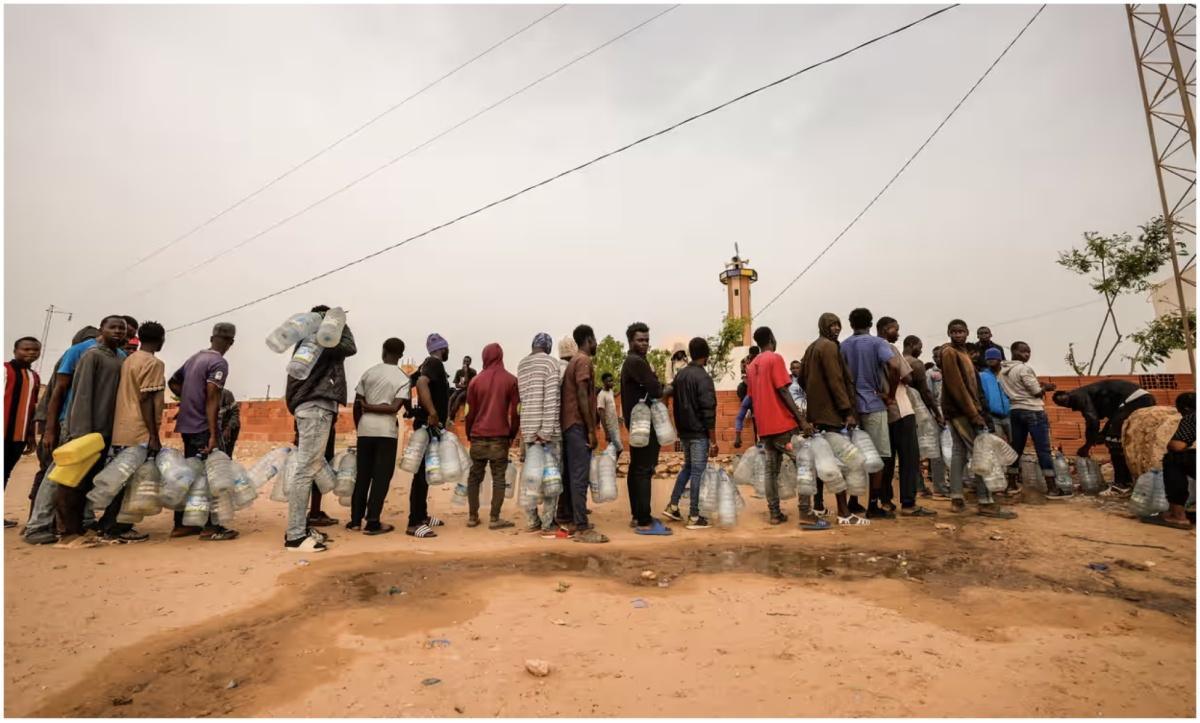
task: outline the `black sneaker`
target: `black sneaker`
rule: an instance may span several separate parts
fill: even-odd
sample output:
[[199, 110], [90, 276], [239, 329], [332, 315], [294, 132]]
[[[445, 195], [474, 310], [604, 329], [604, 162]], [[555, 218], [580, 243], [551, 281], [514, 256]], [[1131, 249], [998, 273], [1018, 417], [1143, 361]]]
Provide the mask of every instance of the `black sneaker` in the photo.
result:
[[677, 504], [669, 504], [666, 508], [663, 513], [664, 516], [674, 521], [683, 521], [683, 517]]
[[781, 512], [771, 512], [769, 520], [769, 524], [774, 525], [779, 525], [788, 521], [788, 516]]
[[351, 520], [345, 525], [346, 529], [354, 531], [358, 531], [362, 529], [362, 524], [358, 521]]
[[686, 527], [686, 529], [692, 530], [707, 529], [711, 527], [709, 522], [704, 516], [698, 516], [696, 517], [689, 517]]
[[866, 510], [866, 519], [896, 519], [896, 513], [879, 507], [871, 507]]
[[861, 515], [861, 513], [866, 512], [866, 508], [856, 501], [853, 501], [848, 504], [848, 509], [851, 514], [856, 514]]
[[27, 534], [23, 538], [26, 543], [34, 545], [54, 544], [58, 542], [58, 536], [53, 530], [42, 530]]
[[134, 529], [129, 530], [118, 534], [105, 533], [102, 538], [105, 542], [117, 544], [123, 544], [141, 542], [149, 539], [149, 534], [140, 532]]

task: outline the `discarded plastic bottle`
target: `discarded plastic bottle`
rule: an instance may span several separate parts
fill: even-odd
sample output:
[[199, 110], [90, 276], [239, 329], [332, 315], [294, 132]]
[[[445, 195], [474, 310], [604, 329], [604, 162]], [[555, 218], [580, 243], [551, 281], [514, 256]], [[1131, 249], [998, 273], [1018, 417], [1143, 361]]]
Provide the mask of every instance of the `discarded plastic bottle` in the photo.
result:
[[649, 406], [644, 402], [638, 402], [632, 409], [630, 417], [629, 438], [630, 446], [637, 448], [646, 447], [649, 443], [652, 426], [652, 413]]
[[266, 339], [267, 346], [275, 353], [281, 353], [293, 347], [303, 339], [313, 335], [317, 330], [321, 322], [321, 314], [316, 312], [308, 312], [293, 315], [273, 331]]
[[316, 333], [316, 340], [321, 347], [328, 348], [336, 347], [339, 343], [346, 323], [346, 312], [340, 307], [334, 307], [326, 311]]
[[404, 451], [400, 466], [401, 470], [413, 474], [417, 472], [424, 457], [430, 439], [427, 427], [422, 427], [412, 433]]
[[289, 377], [302, 381], [308, 378], [316, 364], [323, 350], [314, 337], [308, 337], [299, 344], [287, 366], [287, 373]]

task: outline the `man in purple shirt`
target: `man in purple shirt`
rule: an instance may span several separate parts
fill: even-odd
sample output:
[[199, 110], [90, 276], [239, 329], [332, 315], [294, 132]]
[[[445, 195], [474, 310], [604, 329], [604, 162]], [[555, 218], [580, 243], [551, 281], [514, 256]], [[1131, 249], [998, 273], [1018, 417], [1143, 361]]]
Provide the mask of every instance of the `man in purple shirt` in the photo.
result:
[[[222, 391], [227, 381], [230, 366], [223, 356], [234, 343], [236, 329], [232, 323], [220, 322], [213, 327], [210, 348], [193, 354], [173, 375], [168, 382], [169, 389], [181, 400], [176, 421], [176, 429], [183, 439], [185, 457], [205, 457], [212, 451], [219, 448], [219, 428], [217, 420]], [[234, 539], [239, 533], [215, 524], [210, 520], [203, 530], [182, 525], [183, 511], [176, 511], [174, 518], [174, 528], [170, 537], [180, 537], [198, 534], [205, 540], [217, 541]]]
[[[840, 344], [840, 349], [855, 386], [855, 406], [860, 426], [870, 437], [881, 457], [887, 459], [892, 456], [888, 427], [887, 407], [890, 400], [888, 391], [897, 389], [900, 377], [899, 358], [884, 339], [870, 334], [873, 316], [867, 308], [855, 308], [848, 317], [854, 334]], [[878, 495], [882, 482], [882, 471], [870, 474], [870, 493], [867, 518], [895, 519], [894, 504], [887, 503], [892, 509], [880, 507]], [[849, 506], [851, 513], [862, 512], [863, 508], [855, 497], [850, 497]]]

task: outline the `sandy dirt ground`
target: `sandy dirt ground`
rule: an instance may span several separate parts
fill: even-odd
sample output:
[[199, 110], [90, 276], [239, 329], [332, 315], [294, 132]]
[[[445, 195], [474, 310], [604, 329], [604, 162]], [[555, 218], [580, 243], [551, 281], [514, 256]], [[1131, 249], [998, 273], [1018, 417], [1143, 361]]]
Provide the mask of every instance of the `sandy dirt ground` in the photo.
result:
[[[9, 716], [1100, 716], [1195, 716], [1195, 534], [1137, 523], [1116, 505], [1089, 498], [1018, 507], [1019, 520], [1003, 522], [950, 513], [948, 503], [929, 503], [941, 516], [816, 533], [767, 525], [763, 500], [750, 499], [736, 529], [686, 532], [680, 525], [672, 538], [637, 537], [628, 528], [628, 501], [595, 506], [597, 524], [614, 541], [596, 546], [465, 526], [465, 509], [451, 507], [449, 488], [432, 490], [431, 510], [449, 520], [437, 539], [418, 540], [396, 533], [372, 538], [333, 527], [331, 551], [307, 556], [283, 552], [284, 505], [262, 498], [237, 518], [241, 539], [218, 543], [167, 539], [169, 514], [139, 525], [153, 537], [141, 544], [70, 550], [25, 545], [14, 530], [5, 530], [5, 714]], [[24, 519], [34, 462], [21, 462], [6, 493], [6, 514]], [[409, 477], [398, 472], [384, 513], [400, 527]], [[549, 662], [548, 677], [531, 676], [524, 664], [534, 658]], [[655, 510], [664, 507], [670, 482], [655, 481]], [[333, 502], [325, 510], [345, 521], [347, 511]]]

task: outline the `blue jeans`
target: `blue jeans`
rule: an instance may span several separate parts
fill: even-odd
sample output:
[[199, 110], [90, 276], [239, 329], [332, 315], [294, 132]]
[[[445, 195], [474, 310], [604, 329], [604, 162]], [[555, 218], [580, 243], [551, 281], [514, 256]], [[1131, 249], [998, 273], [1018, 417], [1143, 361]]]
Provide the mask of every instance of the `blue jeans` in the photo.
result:
[[1027, 436], [1031, 436], [1033, 441], [1040, 467], [1044, 471], [1052, 472], [1054, 468], [1051, 450], [1050, 435], [1050, 429], [1047, 417], [1044, 411], [1036, 411], [1013, 409], [1010, 416], [1012, 435], [1011, 443], [1014, 450], [1019, 454], [1023, 453]]
[[681, 440], [685, 455], [685, 462], [676, 481], [671, 496], [671, 504], [678, 506], [684, 487], [690, 478], [690, 498], [689, 517], [699, 517], [699, 492], [702, 476], [706, 468], [709, 443], [707, 438]]

